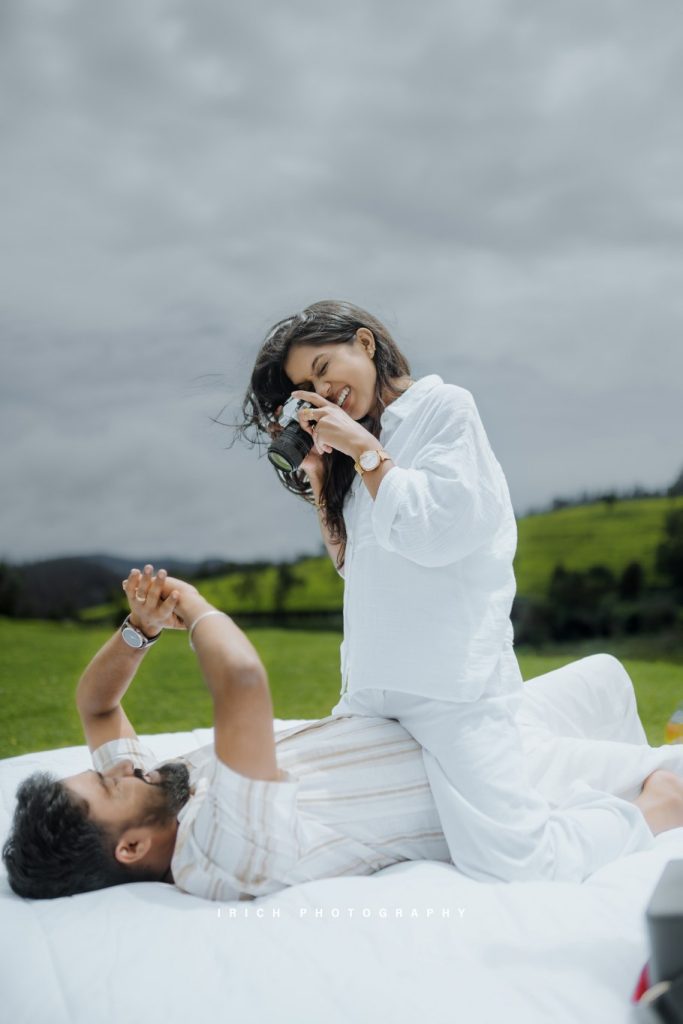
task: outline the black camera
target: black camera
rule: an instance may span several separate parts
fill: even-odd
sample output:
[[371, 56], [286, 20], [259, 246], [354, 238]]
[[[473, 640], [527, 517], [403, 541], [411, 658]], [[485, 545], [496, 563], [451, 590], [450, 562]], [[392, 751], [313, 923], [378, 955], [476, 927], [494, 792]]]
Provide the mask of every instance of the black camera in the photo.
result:
[[275, 467], [289, 473], [295, 471], [300, 465], [313, 446], [313, 438], [300, 425], [297, 414], [301, 408], [313, 408], [313, 404], [301, 399], [290, 398], [284, 406], [278, 422], [284, 428], [271, 443], [267, 451], [268, 458]]

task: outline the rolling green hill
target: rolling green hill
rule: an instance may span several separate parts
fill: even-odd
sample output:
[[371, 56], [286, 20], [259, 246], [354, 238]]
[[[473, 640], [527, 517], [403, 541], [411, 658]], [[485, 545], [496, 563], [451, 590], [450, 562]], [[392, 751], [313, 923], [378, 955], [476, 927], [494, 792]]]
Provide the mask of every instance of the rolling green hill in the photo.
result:
[[[281, 610], [293, 611], [333, 611], [342, 608], [343, 582], [328, 556], [303, 559], [289, 568], [295, 582], [288, 588]], [[212, 603], [227, 609], [239, 609], [241, 613], [273, 611], [277, 603], [278, 573], [277, 566], [249, 574], [240, 572], [223, 577], [201, 581], [199, 585], [202, 594]]]
[[[518, 523], [518, 547], [515, 563], [518, 594], [525, 596], [545, 594], [554, 566], [561, 563], [567, 569], [584, 570], [597, 563], [606, 566], [618, 576], [631, 561], [639, 561], [643, 567], [647, 584], [664, 584], [654, 569], [656, 547], [661, 542], [665, 515], [671, 508], [683, 508], [683, 497], [618, 501], [611, 507], [604, 503], [573, 507], [523, 518]], [[310, 610], [333, 610], [341, 607], [343, 584], [328, 556], [303, 560], [291, 568], [299, 582], [287, 592], [284, 608], [291, 611]], [[201, 582], [201, 590], [207, 599], [226, 608], [244, 612], [272, 610], [277, 569], [270, 568], [254, 574], [250, 583], [242, 573]]]
[[521, 519], [518, 523], [518, 548], [515, 564], [518, 593], [525, 596], [545, 594], [554, 565], [562, 563], [566, 569], [585, 570], [596, 564], [604, 565], [618, 576], [631, 561], [639, 561], [645, 572], [646, 584], [653, 585], [666, 583], [656, 575], [654, 565], [656, 548], [661, 541], [665, 514], [673, 508], [683, 508], [683, 497], [618, 501], [611, 507], [604, 502], [569, 508]]
[[[611, 506], [604, 502], [567, 508], [523, 518], [518, 521], [518, 546], [515, 564], [518, 594], [522, 596], [544, 596], [555, 565], [563, 564], [566, 569], [585, 570], [596, 563], [606, 566], [618, 576], [631, 561], [641, 562], [647, 585], [663, 584], [654, 567], [656, 549], [662, 538], [664, 518], [669, 509], [683, 507], [683, 497], [618, 501]], [[342, 605], [343, 582], [327, 556], [307, 558], [291, 566], [241, 571], [201, 581], [199, 587], [208, 600], [234, 615], [254, 613], [339, 611]], [[96, 621], [118, 614], [110, 604], [90, 609], [80, 615], [81, 621]], [[292, 582], [286, 586], [288, 573]]]

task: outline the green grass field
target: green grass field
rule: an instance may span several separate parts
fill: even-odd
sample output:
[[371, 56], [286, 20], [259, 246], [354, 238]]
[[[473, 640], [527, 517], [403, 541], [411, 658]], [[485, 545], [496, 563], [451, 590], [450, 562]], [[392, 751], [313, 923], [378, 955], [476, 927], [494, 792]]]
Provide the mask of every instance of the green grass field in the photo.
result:
[[[75, 686], [84, 666], [111, 633], [108, 628], [0, 619], [0, 758], [36, 750], [83, 744], [83, 739], [74, 702]], [[339, 633], [268, 629], [248, 631], [268, 670], [277, 718], [313, 718], [327, 715], [339, 696]], [[123, 703], [136, 729], [142, 734], [211, 726], [211, 702], [184, 633], [169, 632], [146, 658]], [[668, 661], [623, 658], [636, 688], [639, 708], [651, 744], [663, 743], [663, 727], [675, 705], [683, 700], [683, 665]], [[588, 653], [579, 649], [550, 654], [520, 653], [520, 664], [525, 680], [549, 671]], [[601, 649], [616, 653], [606, 643]]]

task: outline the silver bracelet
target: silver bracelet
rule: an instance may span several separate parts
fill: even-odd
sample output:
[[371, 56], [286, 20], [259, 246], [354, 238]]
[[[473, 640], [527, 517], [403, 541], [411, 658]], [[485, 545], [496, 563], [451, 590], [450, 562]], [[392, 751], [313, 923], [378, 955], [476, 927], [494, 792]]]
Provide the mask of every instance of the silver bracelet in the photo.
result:
[[206, 611], [198, 616], [194, 621], [190, 627], [188, 633], [189, 646], [192, 651], [196, 651], [192, 641], [194, 631], [199, 622], [205, 618], [212, 615], [224, 615], [225, 613], [216, 609], [212, 609]]

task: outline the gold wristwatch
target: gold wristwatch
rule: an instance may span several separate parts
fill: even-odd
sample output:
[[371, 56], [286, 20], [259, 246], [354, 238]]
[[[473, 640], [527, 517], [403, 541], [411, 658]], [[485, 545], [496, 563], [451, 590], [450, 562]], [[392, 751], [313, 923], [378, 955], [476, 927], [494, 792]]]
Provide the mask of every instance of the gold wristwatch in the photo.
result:
[[392, 459], [388, 452], [381, 449], [370, 449], [361, 453], [358, 460], [354, 463], [354, 467], [361, 477], [367, 472], [370, 472], [379, 467], [383, 461]]

